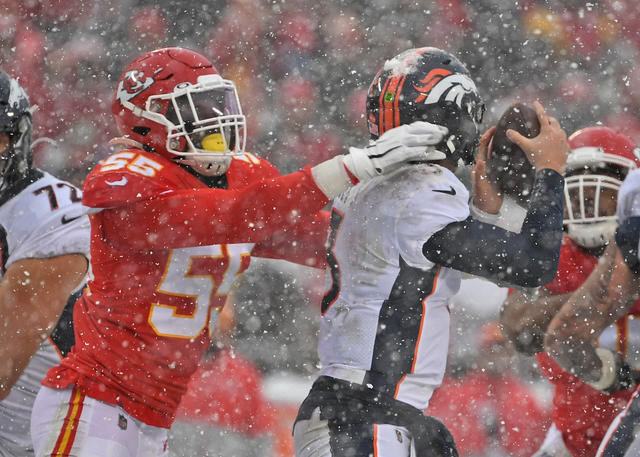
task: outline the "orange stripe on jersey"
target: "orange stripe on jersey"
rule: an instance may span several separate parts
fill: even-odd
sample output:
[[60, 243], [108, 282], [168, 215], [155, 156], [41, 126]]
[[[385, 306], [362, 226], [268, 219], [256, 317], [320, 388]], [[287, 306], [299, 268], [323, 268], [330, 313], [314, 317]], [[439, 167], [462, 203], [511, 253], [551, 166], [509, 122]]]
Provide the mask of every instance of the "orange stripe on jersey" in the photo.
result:
[[51, 455], [51, 457], [57, 457], [68, 456], [73, 446], [79, 423], [79, 419], [82, 412], [85, 396], [82, 390], [78, 387], [74, 387], [71, 394], [71, 398], [69, 404], [69, 408], [66, 416], [59, 436]]
[[628, 316], [624, 316], [615, 323], [617, 331], [618, 340], [617, 341], [617, 352], [622, 355], [623, 358], [625, 358], [628, 350]]
[[58, 347], [54, 342], [50, 336], [46, 339], [48, 339], [49, 343], [53, 346], [57, 353], [61, 361], [64, 357], [62, 353]]
[[373, 457], [378, 457], [378, 426], [377, 424], [373, 424]]
[[[426, 307], [426, 302], [435, 292], [437, 288], [437, 283], [439, 276], [441, 272], [441, 267], [439, 267], [437, 272], [433, 280], [432, 288], [431, 293], [422, 300], [423, 312], [417, 339], [414, 350], [413, 361], [410, 373], [415, 372], [415, 368], [416, 362], [418, 358], [418, 350], [420, 343], [422, 335], [425, 320], [427, 312]], [[399, 391], [400, 387], [406, 378], [407, 374], [404, 374], [400, 380], [397, 384], [394, 394], [394, 398], [397, 398]]]

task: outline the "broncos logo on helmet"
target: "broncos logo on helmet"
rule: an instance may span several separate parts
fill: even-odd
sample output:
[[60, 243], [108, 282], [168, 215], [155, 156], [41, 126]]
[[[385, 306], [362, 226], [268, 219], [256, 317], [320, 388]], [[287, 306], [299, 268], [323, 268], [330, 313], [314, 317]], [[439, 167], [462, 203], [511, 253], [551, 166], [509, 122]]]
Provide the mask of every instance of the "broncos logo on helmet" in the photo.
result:
[[433, 103], [433, 101], [428, 101], [427, 98], [433, 87], [448, 76], [453, 74], [451, 71], [442, 68], [438, 68], [429, 72], [425, 78], [419, 81], [425, 85], [421, 86], [414, 85], [414, 87], [419, 93], [418, 97], [415, 100], [416, 104], [427, 100], [425, 103]]
[[369, 89], [367, 99], [367, 117], [370, 135], [374, 139], [393, 128], [419, 120], [426, 121], [447, 127], [450, 134], [437, 148], [456, 164], [460, 159], [465, 163], [472, 162], [479, 135], [479, 125], [484, 113], [484, 105], [466, 67], [451, 54], [436, 48], [426, 47], [406, 51], [386, 62], [383, 68], [379, 71]]

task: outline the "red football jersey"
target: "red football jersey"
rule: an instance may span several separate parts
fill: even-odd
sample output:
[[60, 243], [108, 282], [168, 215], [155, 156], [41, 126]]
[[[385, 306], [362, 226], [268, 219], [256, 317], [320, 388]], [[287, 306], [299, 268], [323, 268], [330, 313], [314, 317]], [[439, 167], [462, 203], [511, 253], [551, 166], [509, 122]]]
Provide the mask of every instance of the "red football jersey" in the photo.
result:
[[75, 345], [68, 357], [50, 371], [42, 384], [56, 388], [64, 388], [72, 384], [82, 386], [90, 397], [121, 406], [131, 415], [150, 425], [169, 428], [190, 377], [210, 342], [210, 332], [235, 280], [248, 266], [251, 255], [285, 258], [309, 265], [323, 266], [329, 214], [320, 211], [328, 202], [306, 169], [283, 177], [266, 161], [249, 154], [234, 159], [226, 175], [227, 189], [211, 189], [178, 165], [155, 154], [137, 150], [126, 150], [108, 157], [90, 173], [84, 184], [83, 203], [96, 210], [91, 215], [91, 272], [88, 288], [76, 304], [74, 313]]
[[257, 435], [266, 435], [272, 432], [274, 417], [274, 411], [262, 392], [262, 376], [258, 367], [252, 362], [241, 354], [224, 348], [212, 358], [201, 360], [198, 369], [191, 378], [186, 392], [177, 411], [177, 418], [189, 423], [209, 425], [228, 428], [240, 433], [244, 433], [250, 436]]
[[[439, 418], [449, 429], [457, 444], [459, 455], [465, 457], [488, 455], [507, 455], [511, 457], [530, 457], [542, 443], [549, 424], [548, 412], [537, 400], [535, 392], [524, 382], [511, 374], [490, 375], [479, 370], [468, 373], [463, 379], [456, 380], [447, 377], [430, 399], [426, 414]], [[500, 451], [495, 448], [498, 444]]]
[[[624, 407], [628, 401], [634, 389], [616, 392], [610, 396], [593, 388], [576, 377], [563, 370], [548, 353], [538, 353], [537, 359], [543, 373], [554, 386], [552, 418], [555, 425], [562, 433], [565, 444], [574, 457], [593, 457], [611, 422]], [[555, 295], [570, 293], [579, 288], [596, 266], [598, 259], [577, 245], [565, 235], [561, 250], [558, 273], [554, 281], [544, 287]], [[640, 300], [631, 312], [616, 323], [618, 334], [617, 350], [624, 353], [626, 344], [626, 319], [639, 308]]]

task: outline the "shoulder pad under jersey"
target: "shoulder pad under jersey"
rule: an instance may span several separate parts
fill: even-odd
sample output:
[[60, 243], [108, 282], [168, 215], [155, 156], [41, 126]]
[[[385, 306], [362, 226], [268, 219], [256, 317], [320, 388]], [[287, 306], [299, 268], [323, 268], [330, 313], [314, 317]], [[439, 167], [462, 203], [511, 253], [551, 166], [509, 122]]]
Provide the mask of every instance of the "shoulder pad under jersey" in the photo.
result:
[[165, 192], [178, 188], [185, 187], [185, 175], [189, 174], [174, 163], [156, 154], [137, 149], [128, 149], [116, 153], [103, 160], [90, 172], [83, 185], [83, 205], [94, 208], [111, 208], [151, 198]]

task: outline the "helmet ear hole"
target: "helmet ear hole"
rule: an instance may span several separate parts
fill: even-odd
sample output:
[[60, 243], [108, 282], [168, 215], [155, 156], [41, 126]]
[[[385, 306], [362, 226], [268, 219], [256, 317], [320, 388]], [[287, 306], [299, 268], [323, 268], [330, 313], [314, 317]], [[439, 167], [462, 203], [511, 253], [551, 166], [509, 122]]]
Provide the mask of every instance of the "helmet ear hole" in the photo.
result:
[[134, 126], [132, 129], [133, 132], [142, 136], [146, 136], [150, 131], [150, 128], [142, 126]]

